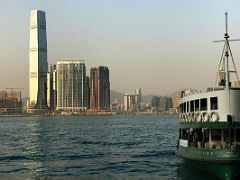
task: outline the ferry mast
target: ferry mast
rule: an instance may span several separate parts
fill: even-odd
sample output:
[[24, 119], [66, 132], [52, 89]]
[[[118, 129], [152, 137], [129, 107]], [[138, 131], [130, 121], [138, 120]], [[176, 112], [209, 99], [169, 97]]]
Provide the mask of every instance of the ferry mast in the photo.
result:
[[[224, 45], [220, 61], [218, 68], [216, 81], [215, 86], [221, 86], [227, 89], [230, 89], [231, 87], [231, 80], [230, 73], [231, 73], [235, 74], [238, 82], [238, 85], [240, 85], [240, 83], [236, 68], [232, 53], [230, 46], [229, 41], [240, 41], [240, 39], [235, 39], [229, 40], [230, 36], [228, 34], [228, 15], [226, 11], [225, 16], [225, 29], [224, 40], [212, 41], [215, 42], [224, 42]], [[231, 59], [233, 67], [234, 70], [230, 70], [229, 67], [229, 55]]]

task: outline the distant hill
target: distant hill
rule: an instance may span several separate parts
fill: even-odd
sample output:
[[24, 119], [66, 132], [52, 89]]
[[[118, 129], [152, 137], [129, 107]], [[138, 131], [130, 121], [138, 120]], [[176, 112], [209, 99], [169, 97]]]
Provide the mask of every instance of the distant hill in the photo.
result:
[[113, 99], [118, 99], [119, 104], [120, 103], [124, 102], [123, 101], [124, 94], [123, 93], [112, 90], [110, 90], [110, 102], [113, 102], [115, 100]]
[[[114, 90], [111, 90], [110, 93], [110, 102], [112, 102], [115, 100], [113, 99], [118, 99], [118, 102], [121, 103], [123, 102], [124, 93], [118, 92]], [[148, 95], [142, 95], [142, 99], [143, 103], [149, 103], [151, 102], [151, 98], [152, 96], [156, 96], [155, 94], [152, 94]]]

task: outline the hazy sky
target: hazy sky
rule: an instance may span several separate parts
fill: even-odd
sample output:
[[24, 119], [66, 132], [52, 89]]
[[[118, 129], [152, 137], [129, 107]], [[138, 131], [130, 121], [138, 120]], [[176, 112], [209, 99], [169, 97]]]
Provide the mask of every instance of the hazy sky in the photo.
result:
[[[92, 66], [105, 65], [109, 67], [110, 71], [111, 89], [126, 93], [131, 92], [141, 84], [144, 94], [153, 94], [166, 95], [182, 88], [191, 88], [202, 89], [214, 85], [217, 66], [219, 62], [223, 44], [213, 44], [213, 40], [223, 39], [224, 30], [224, 14], [227, 10], [229, 14], [229, 29], [231, 37], [240, 38], [240, 0], [203, 0], [199, 1], [189, 0], [76, 0], [0, 0], [0, 20], [1, 24], [0, 35], [0, 90], [10, 87], [22, 87], [23, 97], [28, 95], [28, 68], [29, 28], [30, 12], [33, 8], [46, 11], [48, 47], [48, 63], [55, 63], [60, 59], [85, 59], [88, 72]], [[238, 70], [240, 70], [240, 42], [233, 42], [232, 48]]]

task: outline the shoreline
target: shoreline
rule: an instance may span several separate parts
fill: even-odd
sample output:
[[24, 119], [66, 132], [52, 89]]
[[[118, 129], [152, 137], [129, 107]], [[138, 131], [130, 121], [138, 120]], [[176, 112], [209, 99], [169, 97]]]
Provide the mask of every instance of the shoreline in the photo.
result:
[[73, 116], [166, 116], [164, 115], [173, 116], [178, 116], [178, 114], [160, 113], [156, 113], [152, 114], [148, 113], [93, 113], [75, 114], [53, 114], [55, 115], [49, 114], [27, 114], [21, 113], [23, 114], [0, 114], [0, 117], [61, 117], [68, 116], [66, 117]]

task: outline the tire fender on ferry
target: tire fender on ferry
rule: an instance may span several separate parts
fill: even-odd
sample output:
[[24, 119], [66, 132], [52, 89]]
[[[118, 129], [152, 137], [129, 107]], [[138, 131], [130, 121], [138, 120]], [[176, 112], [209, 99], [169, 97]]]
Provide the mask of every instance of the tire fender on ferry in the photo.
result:
[[188, 113], [188, 122], [190, 123], [192, 121], [191, 117], [191, 113]]
[[198, 120], [199, 112], [195, 112], [194, 115], [194, 122], [198, 122]]
[[186, 122], [188, 123], [190, 119], [189, 118], [189, 113], [186, 113]]
[[184, 124], [186, 121], [186, 114], [184, 112], [182, 115], [182, 120]]
[[212, 112], [211, 115], [211, 121], [213, 122], [217, 122], [219, 120], [219, 116], [217, 112]]
[[201, 122], [202, 120], [201, 114], [199, 113], [197, 117], [197, 122]]
[[208, 122], [209, 120], [209, 115], [206, 111], [206, 113], [204, 113], [203, 120], [204, 122]]
[[191, 122], [195, 122], [194, 115], [193, 111], [191, 114]]

